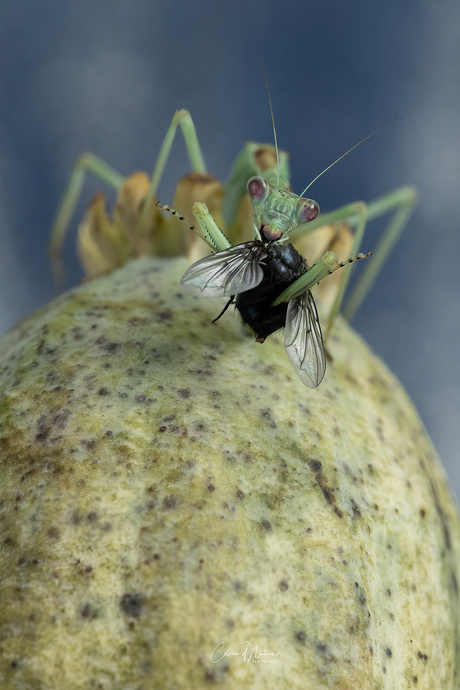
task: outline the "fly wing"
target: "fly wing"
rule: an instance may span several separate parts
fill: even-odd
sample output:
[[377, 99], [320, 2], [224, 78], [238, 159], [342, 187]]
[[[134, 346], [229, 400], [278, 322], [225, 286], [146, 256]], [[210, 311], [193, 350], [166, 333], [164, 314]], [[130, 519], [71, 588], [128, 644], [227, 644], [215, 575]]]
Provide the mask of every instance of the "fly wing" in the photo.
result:
[[326, 368], [326, 354], [316, 306], [310, 290], [289, 301], [287, 310], [284, 341], [287, 353], [297, 373], [303, 382], [310, 388], [315, 388], [320, 384], [324, 376]]
[[202, 295], [212, 297], [233, 296], [249, 290], [257, 286], [263, 279], [263, 269], [260, 263], [268, 256], [261, 243], [248, 242], [236, 245], [199, 260], [188, 269], [181, 280], [181, 285], [194, 291], [200, 291]]

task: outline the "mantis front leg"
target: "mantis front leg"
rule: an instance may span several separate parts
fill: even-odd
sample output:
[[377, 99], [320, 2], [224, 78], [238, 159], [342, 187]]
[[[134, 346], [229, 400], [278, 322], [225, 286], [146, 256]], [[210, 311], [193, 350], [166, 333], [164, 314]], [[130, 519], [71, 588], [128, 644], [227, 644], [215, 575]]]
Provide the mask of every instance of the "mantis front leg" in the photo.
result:
[[231, 243], [221, 230], [207, 208], [206, 204], [199, 202], [195, 202], [192, 211], [198, 222], [202, 233], [202, 238], [208, 245], [212, 249], [216, 251], [227, 249], [231, 246]]

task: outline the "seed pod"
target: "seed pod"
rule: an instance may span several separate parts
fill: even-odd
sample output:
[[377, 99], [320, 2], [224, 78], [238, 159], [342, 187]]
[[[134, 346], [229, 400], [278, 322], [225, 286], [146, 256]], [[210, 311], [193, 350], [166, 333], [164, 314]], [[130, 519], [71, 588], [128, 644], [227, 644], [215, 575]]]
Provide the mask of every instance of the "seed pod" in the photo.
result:
[[439, 462], [419, 418], [401, 386], [350, 327], [339, 318], [328, 342], [328, 376], [318, 389], [307, 390], [290, 365], [280, 338], [258, 346], [242, 333], [237, 317], [214, 324], [216, 302], [183, 294], [178, 286], [188, 260], [144, 258], [67, 293], [17, 325], [1, 339], [0, 384], [2, 558], [0, 562], [0, 686], [5, 690], [20, 688], [202, 688], [213, 681], [219, 689], [248, 688], [456, 688], [458, 683], [459, 626], [458, 589], [460, 543], [458, 517]]

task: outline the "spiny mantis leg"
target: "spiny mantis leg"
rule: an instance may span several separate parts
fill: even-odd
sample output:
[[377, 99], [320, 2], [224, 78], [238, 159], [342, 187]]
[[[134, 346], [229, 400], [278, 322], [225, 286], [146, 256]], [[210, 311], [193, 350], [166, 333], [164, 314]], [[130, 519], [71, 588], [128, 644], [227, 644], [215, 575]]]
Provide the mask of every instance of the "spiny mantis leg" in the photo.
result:
[[[70, 178], [57, 212], [52, 230], [49, 251], [51, 261], [55, 275], [62, 275], [62, 270], [59, 257], [66, 231], [75, 210], [83, 184], [85, 173], [90, 172], [117, 190], [123, 182], [124, 177], [101, 159], [87, 152], [79, 157], [71, 173]], [[193, 121], [188, 111], [183, 109], [175, 112], [167, 131], [154, 167], [143, 211], [139, 220], [139, 233], [143, 232], [145, 223], [149, 216], [148, 209], [153, 200], [166, 164], [176, 132], [178, 126], [181, 127], [193, 172], [206, 172], [206, 168]]]
[[290, 300], [303, 294], [327, 276], [351, 263], [361, 259], [368, 258], [372, 253], [361, 254], [341, 262], [338, 261], [335, 252], [328, 251], [319, 259], [304, 273], [295, 281], [284, 290], [274, 301], [272, 306], [276, 306], [282, 303]]
[[[404, 186], [366, 205], [360, 201], [342, 207], [334, 211], [323, 215], [306, 225], [300, 225], [290, 233], [290, 240], [304, 233], [309, 232], [327, 224], [346, 221], [355, 226], [355, 233], [351, 253], [355, 254], [359, 250], [367, 221], [393, 211], [389, 221], [385, 228], [372, 260], [367, 266], [346, 304], [343, 313], [348, 320], [352, 319], [380, 271], [393, 247], [403, 230], [418, 198], [417, 190], [411, 186]], [[346, 287], [350, 278], [350, 271], [346, 269], [342, 278], [336, 298], [328, 316], [326, 335], [329, 331], [335, 317], [341, 305]]]
[[192, 211], [198, 222], [203, 234], [203, 238], [211, 248], [217, 251], [227, 249], [232, 245], [228, 239], [220, 229], [204, 203], [199, 202], [195, 202], [193, 206]]
[[159, 208], [172, 214], [188, 225], [189, 229], [196, 232], [203, 241], [214, 251], [219, 251], [230, 248], [231, 244], [228, 239], [220, 229], [209, 211], [206, 204], [201, 202], [195, 202], [193, 206], [192, 211], [198, 221], [201, 235], [195, 226], [190, 226], [184, 216], [168, 205], [162, 205], [157, 201], [155, 205]]

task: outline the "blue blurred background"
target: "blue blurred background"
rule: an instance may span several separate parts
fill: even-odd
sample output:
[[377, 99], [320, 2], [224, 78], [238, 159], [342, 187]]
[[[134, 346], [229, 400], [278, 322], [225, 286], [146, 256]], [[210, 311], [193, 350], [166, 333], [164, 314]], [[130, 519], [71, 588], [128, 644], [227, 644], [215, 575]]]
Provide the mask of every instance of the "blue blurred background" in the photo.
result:
[[[460, 48], [460, 6], [457, 0], [415, 0], [378, 2], [333, 0], [242, 2], [128, 0], [3, 0], [0, 10], [0, 233], [0, 328], [1, 332], [54, 295], [45, 250], [53, 217], [72, 163], [80, 152], [92, 151], [126, 174], [138, 169], [150, 170], [174, 110], [186, 106], [192, 113], [210, 171], [225, 179], [245, 140], [273, 141], [264, 83], [255, 51], [262, 53], [268, 72], [280, 146], [291, 153], [293, 187], [298, 193], [324, 167], [380, 124], [397, 115], [404, 118], [371, 139], [321, 178], [310, 192], [326, 211], [353, 200], [369, 200], [408, 182], [419, 186], [421, 201], [397, 249], [354, 321], [358, 330], [400, 378], [414, 400], [445, 465], [457, 495], [460, 491], [460, 468], [456, 430], [460, 423], [459, 310], [460, 285], [459, 256], [460, 103], [459, 80]], [[171, 201], [176, 179], [188, 169], [183, 142], [179, 137], [160, 189], [161, 200]], [[76, 284], [82, 275], [75, 257], [75, 223], [64, 248], [69, 286]], [[86, 202], [103, 185], [89, 178], [76, 218], [81, 218]], [[372, 250], [381, 229], [378, 223], [369, 229], [363, 248]]]

